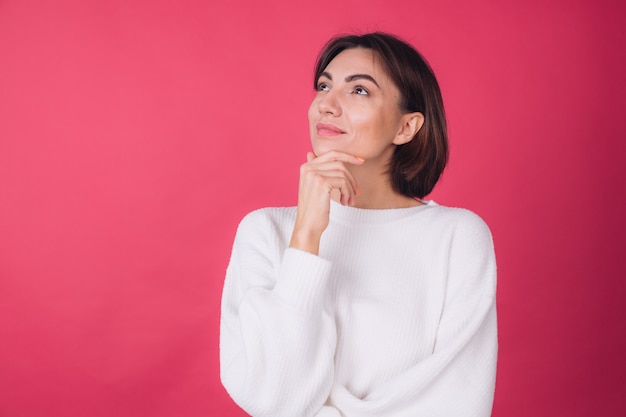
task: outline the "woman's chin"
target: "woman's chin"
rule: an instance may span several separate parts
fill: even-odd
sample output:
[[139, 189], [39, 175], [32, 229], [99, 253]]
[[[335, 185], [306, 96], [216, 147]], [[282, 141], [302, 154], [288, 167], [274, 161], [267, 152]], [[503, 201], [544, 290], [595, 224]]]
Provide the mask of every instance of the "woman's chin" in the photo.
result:
[[334, 144], [328, 143], [314, 143], [312, 147], [313, 147], [313, 151], [318, 157], [328, 152], [333, 151], [338, 151], [350, 154], [350, 150], [345, 146], [341, 146], [335, 142]]

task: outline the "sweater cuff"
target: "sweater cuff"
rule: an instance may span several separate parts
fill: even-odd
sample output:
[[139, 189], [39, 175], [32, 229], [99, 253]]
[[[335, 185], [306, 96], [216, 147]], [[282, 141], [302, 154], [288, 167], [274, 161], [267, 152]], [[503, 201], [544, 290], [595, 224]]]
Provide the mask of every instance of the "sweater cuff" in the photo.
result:
[[321, 309], [324, 307], [326, 290], [331, 268], [331, 262], [311, 253], [298, 249], [292, 248], [288, 248], [285, 252], [274, 290], [275, 294], [287, 303], [292, 305], [296, 308], [308, 311], [312, 309]]

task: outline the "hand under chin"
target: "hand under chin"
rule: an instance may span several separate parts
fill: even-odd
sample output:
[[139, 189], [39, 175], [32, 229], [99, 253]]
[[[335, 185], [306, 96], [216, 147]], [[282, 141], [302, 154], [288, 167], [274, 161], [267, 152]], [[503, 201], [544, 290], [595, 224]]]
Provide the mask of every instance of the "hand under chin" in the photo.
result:
[[340, 189], [334, 188], [331, 191], [330, 195], [331, 199], [337, 202], [340, 202], [341, 194]]

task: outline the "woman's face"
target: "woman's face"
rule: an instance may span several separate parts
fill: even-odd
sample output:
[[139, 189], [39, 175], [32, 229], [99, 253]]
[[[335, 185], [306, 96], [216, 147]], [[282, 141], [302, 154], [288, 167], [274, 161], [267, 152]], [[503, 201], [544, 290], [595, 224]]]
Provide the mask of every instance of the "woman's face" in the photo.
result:
[[331, 61], [317, 81], [317, 92], [308, 112], [311, 138], [314, 153], [318, 156], [332, 150], [339, 150], [370, 161], [379, 160], [384, 164], [388, 161], [398, 140], [398, 134], [402, 127], [403, 115], [399, 107], [401, 97], [398, 89], [380, 65], [372, 50], [363, 48], [351, 48], [343, 51]]

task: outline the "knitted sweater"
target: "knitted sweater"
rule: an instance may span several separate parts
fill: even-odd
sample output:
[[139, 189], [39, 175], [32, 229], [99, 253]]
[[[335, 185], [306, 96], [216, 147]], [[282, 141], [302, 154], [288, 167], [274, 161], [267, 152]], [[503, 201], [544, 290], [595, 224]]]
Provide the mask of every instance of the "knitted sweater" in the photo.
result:
[[485, 223], [469, 210], [440, 206], [432, 201], [425, 205], [409, 208], [381, 210], [356, 209], [331, 202], [330, 224], [322, 236], [319, 256], [288, 247], [295, 220], [296, 208], [267, 208], [248, 213], [239, 226], [226, 276], [222, 300], [220, 354], [222, 383], [236, 403], [254, 417], [438, 417], [484, 417], [490, 415], [494, 396], [497, 347], [496, 309], [495, 304], [496, 268], [491, 235]]

